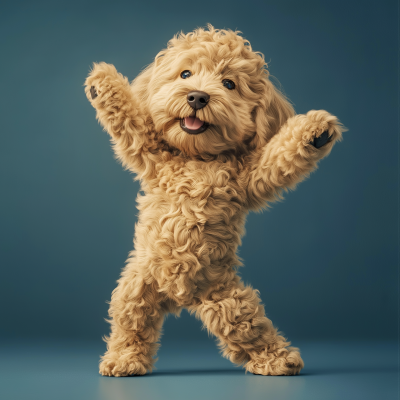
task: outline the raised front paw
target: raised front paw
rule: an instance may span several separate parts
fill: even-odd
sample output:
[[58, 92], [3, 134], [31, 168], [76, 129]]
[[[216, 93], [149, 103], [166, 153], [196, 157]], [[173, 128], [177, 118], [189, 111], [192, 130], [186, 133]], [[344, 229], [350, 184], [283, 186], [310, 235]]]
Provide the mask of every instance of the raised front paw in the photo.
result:
[[90, 90], [91, 98], [94, 99], [98, 96], [97, 92], [94, 86], [91, 86]]
[[297, 375], [304, 366], [304, 363], [297, 348], [290, 347], [288, 348], [284, 348], [271, 353], [266, 350], [252, 357], [250, 361], [245, 366], [246, 370], [254, 374], [259, 375]]
[[102, 62], [100, 63], [94, 63], [93, 68], [89, 74], [85, 82], [85, 90], [87, 97], [91, 102], [98, 98], [95, 103], [97, 107], [103, 102], [112, 97], [113, 98], [113, 106], [119, 105], [114, 103], [118, 103], [119, 97], [123, 96], [124, 90], [130, 86], [128, 80], [118, 73], [116, 69], [113, 65]]
[[310, 144], [314, 146], [316, 148], [320, 148], [332, 140], [332, 136], [334, 135], [329, 135], [329, 131], [324, 131], [319, 137], [315, 137], [313, 141], [310, 142]]
[[328, 143], [341, 140], [342, 132], [346, 129], [340, 123], [336, 117], [324, 110], [311, 110], [305, 115], [302, 139], [304, 146], [311, 145], [318, 149], [324, 146]]

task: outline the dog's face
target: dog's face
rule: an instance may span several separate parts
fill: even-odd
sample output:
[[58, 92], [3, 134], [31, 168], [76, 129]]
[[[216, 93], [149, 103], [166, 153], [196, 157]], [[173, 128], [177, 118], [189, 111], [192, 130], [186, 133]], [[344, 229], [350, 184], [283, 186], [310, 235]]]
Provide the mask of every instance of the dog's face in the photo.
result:
[[148, 110], [157, 132], [162, 132], [165, 141], [190, 156], [215, 155], [225, 151], [240, 148], [251, 141], [259, 143], [265, 142], [273, 134], [272, 130], [293, 112], [290, 105], [275, 89], [269, 80], [265, 62], [261, 54], [252, 51], [249, 43], [235, 32], [214, 30], [210, 25], [208, 31], [200, 29], [187, 35], [182, 34], [170, 41], [167, 49], [159, 53], [154, 63], [133, 82], [133, 90], [141, 92], [139, 96]]

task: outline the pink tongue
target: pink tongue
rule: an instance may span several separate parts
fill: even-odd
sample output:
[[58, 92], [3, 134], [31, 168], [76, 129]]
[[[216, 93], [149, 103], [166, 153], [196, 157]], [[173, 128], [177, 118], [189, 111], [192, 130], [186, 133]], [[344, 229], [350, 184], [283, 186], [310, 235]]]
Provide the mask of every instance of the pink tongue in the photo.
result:
[[184, 119], [184, 123], [187, 128], [192, 130], [196, 130], [200, 128], [204, 123], [205, 122], [201, 120], [196, 117], [187, 117], [185, 118]]

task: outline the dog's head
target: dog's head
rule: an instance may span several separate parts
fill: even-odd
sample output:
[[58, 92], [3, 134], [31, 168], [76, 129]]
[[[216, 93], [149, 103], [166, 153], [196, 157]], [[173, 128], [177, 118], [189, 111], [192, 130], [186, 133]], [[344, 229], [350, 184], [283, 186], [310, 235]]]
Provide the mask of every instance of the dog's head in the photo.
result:
[[216, 30], [209, 24], [208, 30], [200, 29], [186, 35], [182, 33], [170, 40], [168, 48], [160, 52], [153, 63], [136, 78], [132, 85], [134, 91], [152, 118], [156, 131], [162, 132], [163, 138], [168, 144], [191, 156], [216, 155], [226, 151], [246, 148], [254, 148], [264, 144], [276, 133], [279, 128], [294, 112], [292, 106], [270, 81], [263, 54], [252, 51], [251, 44], [236, 32], [228, 30]]

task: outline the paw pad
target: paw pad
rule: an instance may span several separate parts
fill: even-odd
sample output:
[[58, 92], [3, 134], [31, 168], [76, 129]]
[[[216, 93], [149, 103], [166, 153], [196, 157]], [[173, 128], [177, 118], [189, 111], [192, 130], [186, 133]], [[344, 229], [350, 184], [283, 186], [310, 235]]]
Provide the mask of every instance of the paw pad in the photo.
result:
[[93, 86], [90, 88], [90, 92], [92, 99], [95, 99], [98, 95], [94, 86]]
[[324, 131], [319, 137], [314, 138], [314, 140], [310, 142], [316, 149], [320, 148], [326, 144], [327, 143], [331, 141], [332, 137], [331, 135], [329, 138], [329, 133], [328, 131]]

